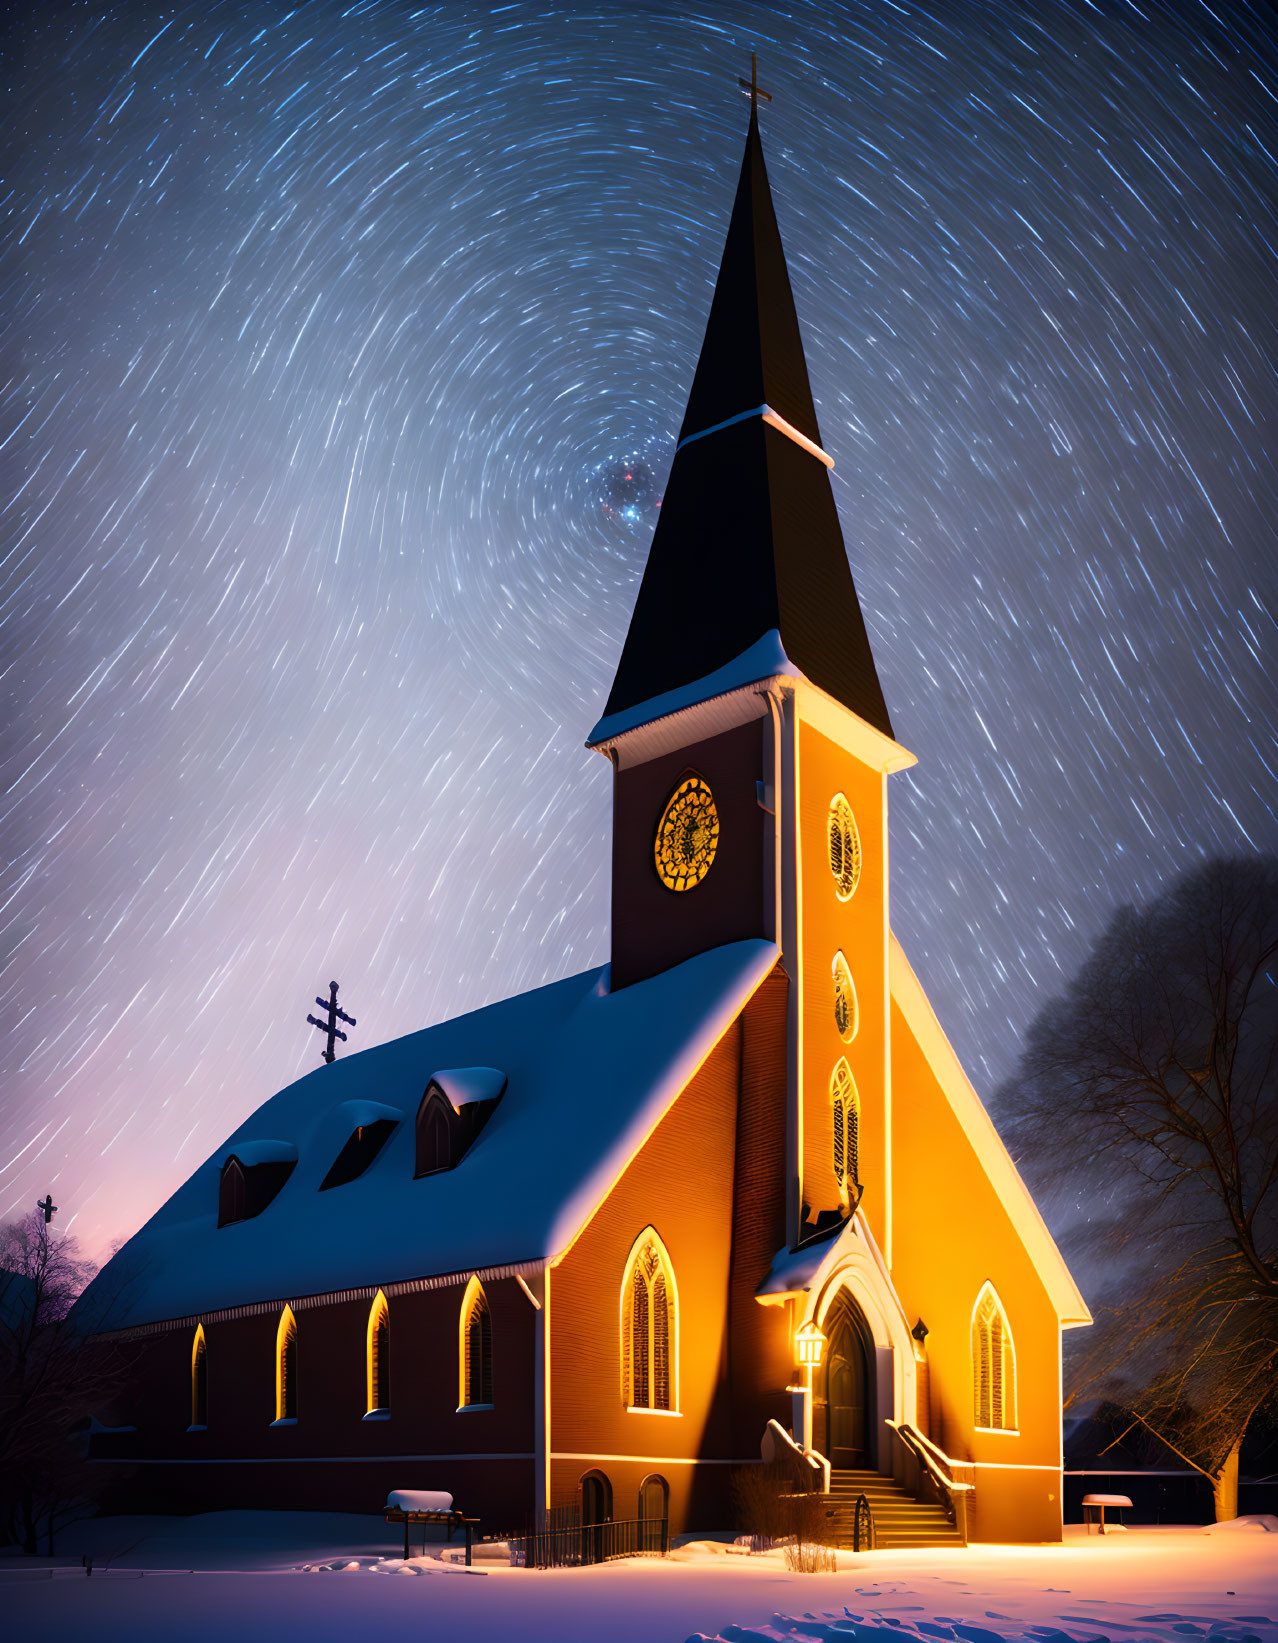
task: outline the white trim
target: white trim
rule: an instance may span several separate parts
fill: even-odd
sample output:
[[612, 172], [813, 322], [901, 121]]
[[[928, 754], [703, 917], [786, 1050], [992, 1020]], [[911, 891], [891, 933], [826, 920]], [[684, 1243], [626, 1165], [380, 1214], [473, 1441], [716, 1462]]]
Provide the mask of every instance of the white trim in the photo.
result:
[[515, 1273], [516, 1281], [519, 1285], [533, 1306], [538, 1311], [542, 1310], [542, 1303], [535, 1295], [521, 1273]]
[[678, 1409], [661, 1409], [648, 1406], [626, 1405], [625, 1409], [627, 1413], [635, 1413], [645, 1415], [652, 1415], [668, 1417], [672, 1416], [681, 1418], [684, 1412]]
[[1040, 1213], [977, 1094], [968, 1079], [898, 941], [893, 934], [890, 949], [891, 991], [907, 1024], [1029, 1256], [1063, 1327], [1090, 1325], [1092, 1317]]
[[968, 1462], [959, 1463], [973, 1466], [978, 1469], [1005, 1470], [1025, 1470], [1046, 1471], [1059, 1474], [1061, 1468], [1048, 1464], [1035, 1464], [980, 1462]]
[[782, 417], [768, 405], [764, 404], [736, 414], [706, 428], [685, 436], [676, 446], [676, 455], [687, 446], [713, 434], [757, 417], [814, 456], [830, 469], [834, 468], [834, 461], [820, 446]]
[[459, 1405], [454, 1413], [464, 1413], [481, 1411], [490, 1411], [494, 1409], [495, 1405], [490, 1402], [486, 1403], [476, 1403]]

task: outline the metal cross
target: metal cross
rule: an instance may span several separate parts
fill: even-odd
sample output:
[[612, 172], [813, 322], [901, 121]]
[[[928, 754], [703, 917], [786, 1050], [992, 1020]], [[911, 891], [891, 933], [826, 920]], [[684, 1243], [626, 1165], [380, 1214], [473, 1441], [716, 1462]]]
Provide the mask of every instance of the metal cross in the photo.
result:
[[757, 59], [756, 54], [752, 53], [752, 70], [750, 82], [738, 76], [738, 85], [751, 96], [752, 108], [752, 113], [756, 112], [759, 97], [770, 103], [772, 99], [770, 94], [758, 87], [757, 79]]
[[306, 1020], [310, 1024], [327, 1034], [327, 1048], [321, 1055], [327, 1064], [335, 1061], [335, 1039], [347, 1040], [347, 1034], [339, 1029], [336, 1024], [339, 1019], [352, 1027], [357, 1021], [338, 1007], [337, 998], [339, 984], [335, 981], [330, 981], [330, 997], [326, 1000], [317, 995], [315, 1003], [327, 1013], [327, 1020], [321, 1021], [309, 1013]]
[[51, 1193], [48, 1193], [43, 1201], [37, 1201], [36, 1208], [43, 1212], [44, 1222], [46, 1226], [50, 1224], [52, 1217], [58, 1210], [58, 1206], [53, 1203]]

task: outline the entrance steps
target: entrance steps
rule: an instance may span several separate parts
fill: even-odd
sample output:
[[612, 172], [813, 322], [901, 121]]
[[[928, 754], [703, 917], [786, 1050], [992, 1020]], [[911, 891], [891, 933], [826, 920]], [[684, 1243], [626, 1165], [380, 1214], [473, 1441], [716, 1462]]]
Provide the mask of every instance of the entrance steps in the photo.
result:
[[918, 1500], [892, 1478], [872, 1471], [832, 1470], [828, 1507], [836, 1545], [851, 1547], [853, 1543], [853, 1520], [857, 1496], [865, 1495], [871, 1509], [875, 1549], [900, 1549], [963, 1546], [963, 1539], [942, 1506]]

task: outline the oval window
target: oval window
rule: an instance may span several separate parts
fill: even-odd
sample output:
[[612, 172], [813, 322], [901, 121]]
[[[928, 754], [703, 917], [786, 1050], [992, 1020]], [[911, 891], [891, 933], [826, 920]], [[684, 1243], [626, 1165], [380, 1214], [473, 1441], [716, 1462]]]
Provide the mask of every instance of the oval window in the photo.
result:
[[830, 869], [835, 880], [837, 899], [844, 901], [850, 899], [856, 889], [861, 871], [861, 843], [852, 810], [845, 796], [839, 792], [831, 802], [828, 819], [828, 845]]
[[857, 998], [850, 970], [843, 952], [839, 950], [834, 957], [832, 968], [835, 1024], [842, 1039], [848, 1043], [855, 1037], [859, 1024]]

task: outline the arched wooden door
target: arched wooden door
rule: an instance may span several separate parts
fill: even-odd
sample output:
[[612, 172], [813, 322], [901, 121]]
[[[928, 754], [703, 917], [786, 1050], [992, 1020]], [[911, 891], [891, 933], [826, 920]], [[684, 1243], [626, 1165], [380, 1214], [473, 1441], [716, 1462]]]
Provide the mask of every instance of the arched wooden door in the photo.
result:
[[861, 1312], [844, 1290], [836, 1297], [822, 1325], [827, 1339], [821, 1374], [822, 1384], [814, 1416], [824, 1415], [824, 1422], [814, 1419], [814, 1434], [819, 1444], [824, 1424], [824, 1452], [835, 1470], [864, 1469], [873, 1465], [870, 1425], [874, 1396], [872, 1341]]

